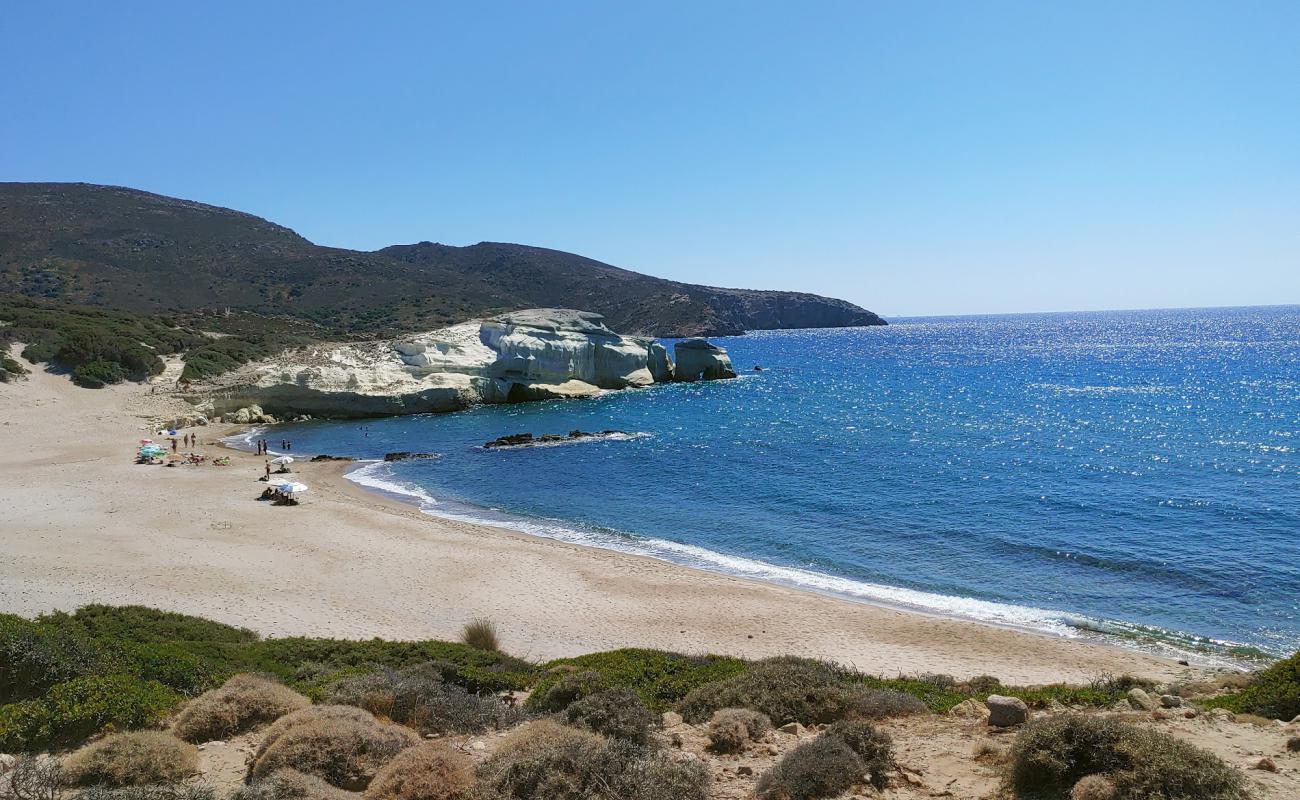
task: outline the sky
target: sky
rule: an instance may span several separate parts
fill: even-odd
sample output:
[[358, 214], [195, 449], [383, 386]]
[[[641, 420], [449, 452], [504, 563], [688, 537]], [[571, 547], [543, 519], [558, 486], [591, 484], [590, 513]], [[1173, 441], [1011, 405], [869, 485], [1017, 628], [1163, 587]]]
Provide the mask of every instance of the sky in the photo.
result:
[[1300, 2], [882, 2], [632, 2], [322, 2], [119, 3], [6, 0], [0, 20], [0, 180], [114, 183], [243, 210], [291, 227], [316, 243], [362, 249], [426, 240], [458, 245], [505, 240], [572, 251], [639, 272], [712, 285], [803, 290], [841, 297], [888, 316], [1300, 303]]

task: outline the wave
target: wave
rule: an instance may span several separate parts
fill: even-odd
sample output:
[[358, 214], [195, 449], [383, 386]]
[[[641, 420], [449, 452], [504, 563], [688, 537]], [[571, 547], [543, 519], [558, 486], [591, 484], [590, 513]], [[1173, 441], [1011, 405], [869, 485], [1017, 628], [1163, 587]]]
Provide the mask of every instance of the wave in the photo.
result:
[[664, 539], [640, 536], [616, 530], [578, 526], [566, 521], [522, 516], [435, 497], [413, 482], [398, 478], [388, 462], [370, 461], [344, 474], [354, 483], [415, 504], [423, 513], [445, 519], [505, 528], [530, 535], [651, 558], [683, 566], [754, 580], [894, 609], [962, 619], [1066, 638], [1118, 642], [1166, 657], [1185, 659], [1203, 665], [1240, 669], [1257, 654], [1243, 651], [1243, 645], [1158, 628], [1034, 607], [924, 591], [857, 580], [797, 566], [785, 566]]

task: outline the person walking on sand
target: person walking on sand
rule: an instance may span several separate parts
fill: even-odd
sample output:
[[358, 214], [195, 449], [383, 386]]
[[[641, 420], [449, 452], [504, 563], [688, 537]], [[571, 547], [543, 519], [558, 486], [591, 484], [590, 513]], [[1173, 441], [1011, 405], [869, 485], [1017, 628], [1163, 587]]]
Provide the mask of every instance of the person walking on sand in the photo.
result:
[[170, 441], [171, 441], [171, 446], [173, 453], [176, 453], [178, 448], [178, 443], [177, 439], [173, 437]]
[[269, 459], [265, 463], [265, 478], [269, 479], [271, 472], [271, 468]]

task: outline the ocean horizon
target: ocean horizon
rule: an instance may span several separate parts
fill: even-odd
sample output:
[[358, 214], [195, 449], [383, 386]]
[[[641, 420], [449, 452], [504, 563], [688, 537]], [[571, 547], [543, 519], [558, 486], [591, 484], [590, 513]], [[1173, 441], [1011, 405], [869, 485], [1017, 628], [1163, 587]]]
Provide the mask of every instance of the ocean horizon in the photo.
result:
[[[347, 477], [362, 486], [406, 499], [432, 515], [468, 520], [871, 603], [1059, 635], [1100, 639], [1205, 663], [1235, 665], [1289, 653], [1300, 645], [1300, 305], [1238, 308], [916, 317], [893, 320], [889, 327], [761, 331], [713, 340], [728, 349], [740, 379], [608, 393], [594, 399], [479, 407], [451, 414], [278, 425], [266, 437], [293, 441], [293, 456], [329, 453], [363, 460]], [[624, 435], [521, 448], [483, 449], [483, 443], [509, 433], [562, 434], [574, 430], [620, 430]], [[427, 453], [433, 457], [388, 463], [379, 459], [394, 450]]]

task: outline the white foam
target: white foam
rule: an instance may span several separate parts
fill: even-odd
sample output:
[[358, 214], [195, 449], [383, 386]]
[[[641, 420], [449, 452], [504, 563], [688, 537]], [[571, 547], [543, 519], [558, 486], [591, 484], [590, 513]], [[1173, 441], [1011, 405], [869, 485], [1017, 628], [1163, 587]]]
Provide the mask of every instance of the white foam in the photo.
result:
[[436, 499], [418, 486], [408, 482], [399, 481], [394, 475], [390, 464], [381, 460], [369, 460], [360, 462], [361, 465], [346, 472], [345, 477], [351, 481], [365, 487], [401, 497], [415, 500], [420, 508], [426, 511], [439, 504]]

